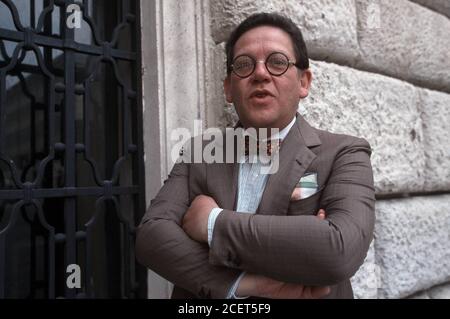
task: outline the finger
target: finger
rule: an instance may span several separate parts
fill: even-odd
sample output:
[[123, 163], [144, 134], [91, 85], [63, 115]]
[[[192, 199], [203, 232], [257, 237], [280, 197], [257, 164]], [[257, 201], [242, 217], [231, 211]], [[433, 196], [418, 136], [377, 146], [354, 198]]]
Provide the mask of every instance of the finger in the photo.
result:
[[188, 222], [191, 218], [191, 211], [194, 211], [189, 208], [184, 215], [182, 219], [182, 224], [184, 224]]
[[320, 209], [317, 215], [317, 216], [319, 219], [324, 220], [326, 216], [325, 214], [325, 210], [324, 209]]
[[298, 186], [297, 189], [296, 187], [291, 195], [291, 201], [296, 201], [301, 199], [301, 190]]
[[313, 298], [312, 293], [312, 287], [308, 286], [306, 286], [303, 291], [303, 295], [302, 298], [305, 299], [311, 299]]
[[285, 284], [285, 286], [290, 293], [285, 297], [281, 295], [281, 298], [288, 299], [303, 299], [304, 297], [306, 286], [297, 284]]
[[329, 294], [331, 290], [330, 287], [326, 286], [321, 286], [319, 287], [311, 287], [311, 294], [312, 298], [321, 298]]

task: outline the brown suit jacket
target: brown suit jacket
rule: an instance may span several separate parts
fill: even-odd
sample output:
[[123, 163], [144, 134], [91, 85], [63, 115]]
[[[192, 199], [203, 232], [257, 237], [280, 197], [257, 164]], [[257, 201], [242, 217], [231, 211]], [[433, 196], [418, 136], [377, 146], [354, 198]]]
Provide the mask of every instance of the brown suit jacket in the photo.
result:
[[[369, 144], [363, 139], [331, 133], [313, 128], [298, 113], [296, 122], [283, 142], [280, 152], [279, 172], [270, 176], [256, 214], [235, 213], [239, 164], [189, 164], [183, 163], [175, 164], [167, 180], [151, 204], [138, 229], [136, 244], [136, 256], [141, 263], [175, 284], [172, 298], [225, 298], [232, 285], [243, 270], [264, 275], [282, 281], [310, 285], [331, 285], [331, 291], [327, 298], [354, 298], [349, 278], [355, 273], [363, 262], [373, 236], [375, 196], [370, 158], [371, 150]], [[211, 248], [190, 239], [180, 227], [183, 216], [193, 199], [200, 194], [212, 196], [223, 210], [216, 221]], [[306, 172], [317, 172], [318, 192], [310, 197], [291, 203], [290, 198], [295, 186]], [[321, 220], [315, 216], [319, 208], [326, 209], [326, 220]]]

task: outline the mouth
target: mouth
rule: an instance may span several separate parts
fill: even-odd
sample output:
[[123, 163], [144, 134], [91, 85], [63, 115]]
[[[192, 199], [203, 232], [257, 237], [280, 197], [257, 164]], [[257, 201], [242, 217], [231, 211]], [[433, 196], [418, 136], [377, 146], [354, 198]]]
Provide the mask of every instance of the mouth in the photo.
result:
[[269, 91], [265, 90], [256, 90], [250, 95], [250, 99], [263, 100], [268, 98], [272, 98], [274, 96]]

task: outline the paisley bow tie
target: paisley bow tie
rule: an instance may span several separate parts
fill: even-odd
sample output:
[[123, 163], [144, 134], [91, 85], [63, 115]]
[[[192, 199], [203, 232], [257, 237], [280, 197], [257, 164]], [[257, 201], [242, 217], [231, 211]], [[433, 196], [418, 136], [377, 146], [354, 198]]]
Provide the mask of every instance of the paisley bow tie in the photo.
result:
[[[245, 152], [245, 156], [249, 156], [250, 154], [255, 155], [266, 155], [270, 156], [277, 151], [278, 151], [281, 146], [281, 139], [274, 139], [265, 141], [261, 141], [253, 139], [252, 141], [253, 145], [257, 145], [255, 146], [251, 147], [250, 139], [249, 135], [244, 137]], [[256, 151], [257, 154], [252, 154]]]

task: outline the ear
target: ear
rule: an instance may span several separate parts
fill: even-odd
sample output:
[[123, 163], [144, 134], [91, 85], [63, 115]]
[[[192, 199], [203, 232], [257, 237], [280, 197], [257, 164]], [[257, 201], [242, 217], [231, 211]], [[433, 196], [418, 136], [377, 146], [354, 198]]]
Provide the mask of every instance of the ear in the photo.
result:
[[232, 103], [233, 102], [231, 90], [231, 77], [229, 74], [225, 79], [223, 83], [224, 87], [224, 89], [226, 100], [228, 103]]
[[302, 99], [307, 97], [308, 96], [311, 85], [312, 79], [312, 73], [309, 68], [308, 70], [303, 70], [300, 76], [299, 91], [299, 97]]

